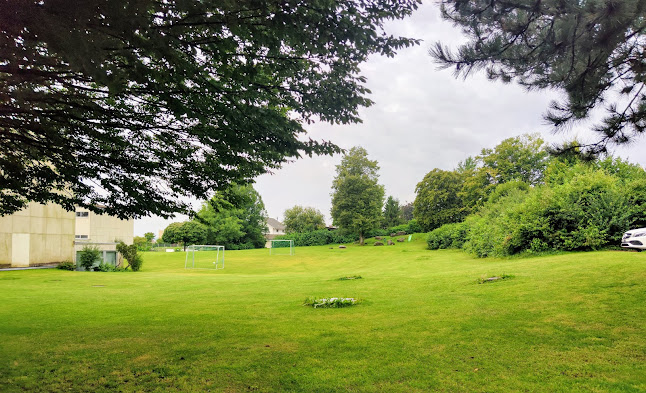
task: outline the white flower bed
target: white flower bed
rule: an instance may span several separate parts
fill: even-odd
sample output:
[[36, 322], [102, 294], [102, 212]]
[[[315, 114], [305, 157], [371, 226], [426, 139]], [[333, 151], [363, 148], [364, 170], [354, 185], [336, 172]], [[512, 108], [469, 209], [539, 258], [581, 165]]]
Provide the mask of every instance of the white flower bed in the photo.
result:
[[315, 298], [311, 297], [305, 300], [304, 305], [309, 306], [316, 308], [338, 308], [350, 306], [357, 304], [358, 300], [354, 298], [339, 298], [335, 297], [327, 298]]

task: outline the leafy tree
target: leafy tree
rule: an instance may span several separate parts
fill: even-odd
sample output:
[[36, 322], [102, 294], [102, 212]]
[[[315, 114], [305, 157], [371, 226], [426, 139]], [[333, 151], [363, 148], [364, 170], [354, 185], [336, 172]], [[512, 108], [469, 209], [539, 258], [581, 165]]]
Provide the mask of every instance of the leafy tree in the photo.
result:
[[133, 243], [137, 248], [138, 250], [143, 251], [149, 251], [153, 245], [144, 237], [135, 236], [133, 239]]
[[206, 242], [210, 244], [223, 245], [228, 248], [256, 248], [263, 247], [265, 243], [266, 221], [267, 217], [262, 199], [251, 185], [235, 185], [225, 190], [217, 192], [211, 199], [204, 203], [196, 216], [196, 220], [205, 225], [207, 231]]
[[526, 134], [519, 137], [508, 138], [504, 140], [493, 149], [482, 149], [481, 154], [478, 158], [490, 176], [490, 182], [493, 184], [503, 183], [514, 180], [518, 180], [533, 185], [541, 183], [548, 158], [548, 152], [543, 148], [544, 142], [538, 135], [530, 135]]
[[181, 197], [190, 196], [202, 199], [233, 182], [243, 182], [304, 154], [333, 154], [341, 150], [331, 143], [303, 138], [304, 125], [315, 119], [342, 124], [359, 122], [358, 109], [372, 104], [359, 65], [374, 53], [393, 57], [397, 49], [416, 44], [417, 40], [387, 35], [382, 28], [385, 21], [405, 17], [418, 7], [418, 0], [262, 1], [154, 1], [116, 2], [97, 0], [75, 2], [6, 0], [2, 3], [0, 45], [0, 216], [21, 210], [28, 201], [55, 202], [72, 211], [76, 205], [123, 218], [155, 214], [165, 217], [190, 209]]
[[396, 226], [402, 223], [400, 212], [399, 200], [391, 196], [389, 196], [386, 201], [384, 208], [383, 215], [383, 227], [388, 228]]
[[117, 251], [119, 252], [128, 263], [130, 267], [133, 271], [139, 271], [143, 263], [143, 259], [141, 255], [137, 253], [138, 249], [137, 244], [128, 245], [123, 242], [119, 242], [116, 246]]
[[430, 52], [443, 67], [455, 67], [456, 75], [468, 76], [471, 72], [485, 68], [489, 78], [506, 82], [515, 81], [528, 89], [557, 89], [565, 92], [567, 97], [564, 102], [554, 103], [546, 118], [558, 128], [566, 127], [576, 121], [589, 117], [591, 110], [601, 104], [606, 104], [607, 116], [594, 129], [600, 136], [597, 142], [584, 147], [591, 153], [605, 152], [609, 143], [626, 143], [645, 131], [646, 111], [646, 36], [644, 28], [644, 0], [565, 1], [561, 0], [442, 0], [442, 16], [460, 26], [469, 38], [469, 42], [461, 46], [456, 53], [438, 43]]
[[429, 231], [439, 227], [445, 224], [459, 222], [463, 220], [466, 214], [460, 195], [464, 181], [464, 176], [454, 171], [445, 171], [436, 168], [427, 174], [421, 182], [416, 185], [416, 198], [414, 202], [414, 216], [424, 231]]
[[153, 243], [155, 236], [153, 232], [148, 232], [144, 234], [144, 237], [148, 243]]
[[413, 214], [414, 206], [413, 202], [409, 202], [405, 204], [400, 206], [400, 216], [404, 222], [407, 222], [413, 219]]
[[185, 221], [187, 222], [175, 223], [171, 223], [164, 231], [162, 238], [166, 243], [181, 243], [185, 251], [187, 245], [204, 243], [207, 236], [207, 231], [204, 225], [194, 221]]
[[294, 233], [311, 232], [325, 227], [323, 214], [317, 209], [310, 207], [295, 206], [284, 211], [284, 225], [286, 226], [285, 233]]
[[332, 207], [331, 214], [335, 225], [350, 232], [358, 235], [360, 244], [364, 245], [364, 237], [367, 232], [378, 227], [381, 220], [381, 209], [383, 205], [384, 193], [384, 187], [378, 184], [378, 163], [368, 159], [366, 150], [360, 147], [353, 147], [344, 156], [340, 165], [335, 166], [337, 174], [332, 184]]

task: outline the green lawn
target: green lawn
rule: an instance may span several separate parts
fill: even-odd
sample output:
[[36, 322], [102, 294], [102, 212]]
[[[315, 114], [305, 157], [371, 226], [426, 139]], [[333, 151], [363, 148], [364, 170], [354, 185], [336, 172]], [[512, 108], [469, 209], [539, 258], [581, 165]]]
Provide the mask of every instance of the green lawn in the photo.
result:
[[[346, 250], [326, 247], [296, 248], [296, 256], [269, 256], [268, 250], [227, 251], [225, 270], [184, 270], [184, 253], [146, 253], [142, 272], [101, 273], [42, 270], [0, 272], [0, 391], [68, 391], [361, 392], [646, 392], [646, 253], [610, 251], [507, 260], [472, 258], [459, 251], [427, 251], [421, 238], [412, 242], [388, 247], [350, 246]], [[311, 295], [362, 298], [362, 304], [342, 309], [314, 309], [301, 305]], [[506, 274], [513, 278], [479, 285], [478, 278]], [[363, 279], [339, 281], [339, 277], [361, 275]]]

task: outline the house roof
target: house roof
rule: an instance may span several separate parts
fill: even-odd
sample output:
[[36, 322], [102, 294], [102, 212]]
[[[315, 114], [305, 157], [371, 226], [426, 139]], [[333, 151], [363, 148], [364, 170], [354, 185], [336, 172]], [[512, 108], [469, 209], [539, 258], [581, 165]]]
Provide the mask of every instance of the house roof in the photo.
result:
[[267, 225], [273, 228], [280, 229], [284, 230], [286, 228], [285, 225], [284, 225], [277, 220], [273, 218], [268, 218], [267, 221]]

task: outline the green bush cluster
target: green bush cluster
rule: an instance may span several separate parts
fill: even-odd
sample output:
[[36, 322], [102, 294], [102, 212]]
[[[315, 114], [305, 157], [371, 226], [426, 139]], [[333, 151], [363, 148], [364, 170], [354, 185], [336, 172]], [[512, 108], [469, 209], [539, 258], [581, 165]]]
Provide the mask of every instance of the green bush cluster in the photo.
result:
[[94, 246], [90, 246], [86, 245], [81, 250], [78, 255], [78, 264], [82, 267], [87, 271], [93, 271], [95, 263], [101, 261], [101, 252], [98, 247]]
[[330, 231], [326, 229], [316, 230], [316, 231], [297, 233], [289, 233], [291, 234], [277, 236], [276, 239], [285, 239], [294, 240], [294, 246], [315, 246], [331, 244], [353, 243], [358, 240], [358, 236], [353, 234], [344, 233], [341, 231]]
[[446, 224], [432, 231], [428, 235], [427, 239], [428, 249], [442, 249], [461, 248], [466, 240], [467, 231], [468, 227], [466, 223], [462, 222], [463, 223], [456, 223]]
[[470, 216], [461, 224], [447, 224], [429, 233], [427, 240], [430, 249], [462, 247], [469, 252], [480, 257], [495, 256], [508, 256], [522, 252], [535, 253], [550, 251], [593, 250], [620, 243], [623, 232], [631, 228], [646, 225], [646, 172], [641, 168], [616, 160], [607, 159], [593, 164], [582, 163], [567, 165], [558, 162], [547, 169], [546, 184], [533, 187], [502, 185], [500, 192], [493, 192], [480, 210]]
[[67, 270], [72, 271], [76, 269], [75, 264], [74, 266], [73, 262], [67, 261], [63, 262], [61, 262], [57, 267], [57, 269], [63, 270]]

